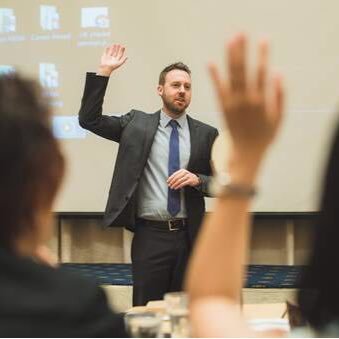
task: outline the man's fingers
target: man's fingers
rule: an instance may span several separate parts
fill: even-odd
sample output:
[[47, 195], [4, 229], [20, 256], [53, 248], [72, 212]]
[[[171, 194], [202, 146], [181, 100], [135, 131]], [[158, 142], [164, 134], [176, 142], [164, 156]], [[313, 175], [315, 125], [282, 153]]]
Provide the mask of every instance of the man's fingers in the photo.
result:
[[191, 173], [190, 172], [184, 169], [180, 169], [174, 173], [168, 178], [167, 183], [169, 187], [174, 189], [175, 188], [188, 178], [189, 180]]
[[117, 58], [120, 59], [123, 57], [125, 51], [125, 47], [121, 46], [118, 51]]
[[170, 183], [175, 177], [179, 176], [179, 177], [183, 176], [186, 172], [186, 170], [182, 169], [179, 170], [175, 172], [167, 179], [167, 183]]
[[116, 57], [117, 55], [118, 50], [119, 46], [120, 45], [114, 44], [112, 48], [112, 51], [111, 56]]
[[127, 60], [128, 58], [129, 57], [125, 57], [120, 61], [120, 65], [124, 64]]
[[192, 178], [192, 174], [190, 173], [185, 173], [183, 176], [176, 178], [176, 180], [170, 183], [169, 187], [173, 189], [177, 189], [183, 187], [184, 184], [184, 187], [187, 183], [192, 184], [193, 182]]
[[191, 183], [192, 183], [190, 178], [186, 179], [182, 182], [181, 183], [176, 185], [173, 187], [171, 188], [174, 189], [180, 189], [186, 186], [191, 185]]
[[184, 174], [180, 175], [179, 175], [175, 177], [169, 181], [168, 182], [168, 186], [171, 188], [182, 181], [185, 176]]
[[179, 177], [172, 181], [169, 185], [170, 188], [174, 189], [183, 182], [187, 180], [188, 176], [186, 175], [182, 175], [184, 176]]
[[113, 56], [115, 48], [116, 45], [114, 44], [110, 46], [109, 51], [109, 55], [112, 56]]

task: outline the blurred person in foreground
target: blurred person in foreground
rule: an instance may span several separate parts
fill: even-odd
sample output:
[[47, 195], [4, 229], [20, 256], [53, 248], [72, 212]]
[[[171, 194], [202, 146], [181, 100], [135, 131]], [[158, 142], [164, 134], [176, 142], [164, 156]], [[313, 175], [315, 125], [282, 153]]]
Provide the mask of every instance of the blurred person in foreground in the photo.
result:
[[[250, 208], [255, 189], [256, 178], [265, 153], [277, 134], [283, 113], [284, 93], [281, 77], [277, 74], [270, 83], [267, 79], [267, 58], [268, 46], [264, 41], [259, 44], [257, 68], [249, 75], [246, 64], [247, 42], [243, 33], [234, 37], [226, 47], [228, 76], [223, 80], [215, 66], [211, 65], [210, 70], [231, 140], [231, 149], [227, 162], [229, 181], [219, 184], [219, 197], [216, 202], [214, 212], [205, 221], [190, 263], [186, 286], [191, 302], [190, 306], [193, 335], [199, 337], [243, 337], [264, 336], [275, 337], [287, 334], [279, 331], [253, 332], [239, 312], [239, 299], [241, 294], [246, 257], [251, 229], [250, 224]], [[320, 215], [316, 229], [309, 264], [303, 273], [301, 287], [298, 293], [298, 300], [301, 313], [308, 325], [293, 331], [289, 335], [304, 337], [339, 337], [339, 277], [335, 268], [339, 266], [339, 256], [337, 250], [339, 235], [339, 210], [337, 206], [337, 198], [339, 194], [339, 128], [337, 127], [329, 159], [324, 185]]]
[[0, 334], [5, 337], [115, 337], [124, 337], [125, 333], [122, 316], [115, 315], [109, 308], [103, 290], [94, 283], [56, 267], [45, 245], [52, 235], [52, 217], [51, 208], [62, 181], [65, 169], [65, 161], [58, 144], [53, 136], [50, 124], [50, 111], [37, 84], [18, 75], [13, 74], [0, 77], [0, 196], [1, 216], [0, 239]]
[[[281, 77], [277, 75], [267, 84], [267, 57], [268, 47], [266, 42], [259, 43], [257, 67], [250, 75], [246, 65], [247, 45], [246, 37], [242, 34], [237, 34], [226, 46], [228, 77], [224, 80], [214, 64], [209, 67], [230, 139], [230, 146], [226, 166], [229, 180], [219, 184], [214, 210], [205, 220], [197, 241], [190, 263], [186, 284], [190, 299], [190, 306], [193, 336], [228, 337], [249, 337], [257, 335], [246, 324], [239, 311], [239, 305], [250, 230], [250, 207], [255, 191], [256, 178], [265, 153], [277, 134], [283, 113], [284, 93]], [[278, 335], [281, 333], [271, 333], [268, 335]]]

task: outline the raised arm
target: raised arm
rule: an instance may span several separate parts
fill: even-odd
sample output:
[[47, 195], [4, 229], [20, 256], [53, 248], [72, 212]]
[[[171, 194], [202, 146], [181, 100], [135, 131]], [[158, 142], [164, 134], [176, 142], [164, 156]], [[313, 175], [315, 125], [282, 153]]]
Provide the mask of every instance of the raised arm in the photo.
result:
[[[210, 336], [225, 335], [238, 336], [240, 329], [236, 311], [233, 305], [238, 304], [243, 282], [243, 269], [246, 262], [250, 225], [249, 209], [258, 171], [267, 149], [272, 142], [277, 132], [281, 120], [283, 108], [283, 96], [282, 81], [279, 76], [275, 76], [273, 80], [267, 83], [267, 55], [268, 47], [266, 41], [259, 44], [258, 63], [251, 78], [246, 65], [246, 53], [247, 43], [244, 35], [240, 34], [232, 39], [226, 48], [228, 77], [223, 78], [214, 64], [210, 66], [210, 72], [231, 140], [231, 149], [227, 161], [227, 165], [230, 182], [224, 189], [216, 201], [214, 212], [205, 220], [194, 250], [190, 264], [186, 284], [186, 288], [190, 296], [193, 327], [198, 331], [193, 334], [197, 336], [204, 335], [207, 327], [214, 333], [206, 333]], [[220, 328], [224, 333], [212, 331]], [[208, 321], [201, 321], [203, 316]], [[223, 311], [228, 314], [219, 314]], [[214, 311], [215, 318], [211, 317]]]
[[87, 73], [84, 92], [79, 113], [79, 122], [80, 126], [102, 137], [118, 142], [120, 141], [121, 132], [126, 124], [134, 117], [132, 112], [121, 117], [102, 115], [102, 108], [109, 77], [112, 73], [126, 62], [127, 58], [125, 54], [125, 48], [121, 45], [115, 44], [105, 49], [101, 57], [97, 73]]

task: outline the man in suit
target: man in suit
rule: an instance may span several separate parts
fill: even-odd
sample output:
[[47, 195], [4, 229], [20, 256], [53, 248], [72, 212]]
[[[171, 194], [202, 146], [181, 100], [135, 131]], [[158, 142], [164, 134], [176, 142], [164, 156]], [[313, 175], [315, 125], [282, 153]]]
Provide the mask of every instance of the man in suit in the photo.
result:
[[124, 47], [120, 45], [113, 45], [104, 50], [97, 74], [88, 73], [79, 116], [80, 125], [98, 135], [120, 144], [104, 217], [104, 226], [123, 226], [135, 232], [132, 244], [133, 298], [133, 305], [144, 305], [150, 300], [160, 300], [166, 292], [181, 290], [183, 278], [190, 249], [198, 232], [205, 210], [204, 195], [208, 195], [208, 185], [211, 174], [210, 159], [212, 146], [218, 134], [216, 129], [192, 118], [185, 113], [191, 101], [191, 78], [189, 68], [182, 63], [176, 63], [168, 66], [161, 72], [157, 89], [163, 103], [162, 109], [152, 114], [148, 114], [137, 110], [132, 110], [128, 113], [119, 117], [102, 115], [102, 106], [109, 76], [127, 60]]

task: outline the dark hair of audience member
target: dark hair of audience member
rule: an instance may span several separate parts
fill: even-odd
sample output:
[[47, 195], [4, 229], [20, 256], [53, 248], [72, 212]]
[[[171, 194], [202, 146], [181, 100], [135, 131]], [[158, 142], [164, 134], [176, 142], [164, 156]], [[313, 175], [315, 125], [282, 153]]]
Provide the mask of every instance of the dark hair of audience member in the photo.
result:
[[313, 327], [319, 329], [325, 325], [334, 321], [339, 322], [339, 275], [338, 273], [339, 265], [339, 180], [339, 125], [335, 134], [329, 158], [328, 165], [325, 176], [320, 214], [316, 226], [313, 242], [313, 250], [310, 257], [308, 265], [303, 274], [301, 280], [301, 288], [298, 297], [298, 301], [302, 314], [307, 322]]
[[25, 232], [31, 232], [39, 221], [39, 213], [43, 213], [51, 208], [54, 198], [59, 187], [64, 173], [64, 160], [58, 144], [53, 135], [50, 123], [50, 110], [47, 103], [43, 98], [42, 91], [36, 82], [31, 81], [14, 74], [0, 76], [0, 205], [1, 211], [0, 246], [9, 250], [14, 250], [15, 240]]

